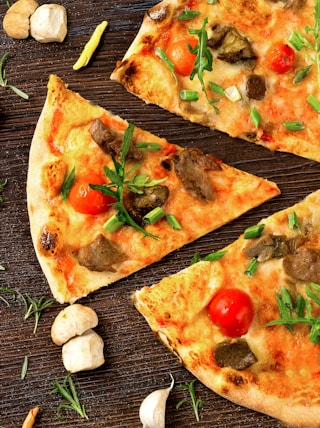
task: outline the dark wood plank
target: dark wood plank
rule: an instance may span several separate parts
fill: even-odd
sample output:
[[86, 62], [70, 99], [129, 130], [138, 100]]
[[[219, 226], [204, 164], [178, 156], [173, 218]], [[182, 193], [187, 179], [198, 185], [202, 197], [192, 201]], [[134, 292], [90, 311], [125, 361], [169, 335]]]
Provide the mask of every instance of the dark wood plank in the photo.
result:
[[[48, 286], [36, 259], [30, 237], [26, 203], [26, 180], [30, 142], [46, 96], [46, 84], [50, 73], [55, 73], [86, 98], [181, 146], [197, 146], [234, 166], [277, 182], [282, 191], [281, 195], [218, 230], [170, 255], [160, 262], [88, 297], [81, 302], [95, 308], [99, 317], [98, 331], [104, 339], [106, 364], [95, 371], [77, 374], [74, 378], [81, 400], [86, 405], [89, 421], [82, 420], [75, 413], [65, 412], [63, 422], [57, 419], [56, 410], [61, 398], [50, 394], [52, 380], [66, 375], [61, 360], [61, 350], [50, 341], [50, 330], [52, 321], [61, 308], [57, 303], [44, 313], [36, 334], [32, 335], [33, 321], [23, 321], [24, 309], [22, 302], [12, 302], [9, 308], [0, 301], [0, 428], [19, 427], [31, 407], [37, 406], [41, 408], [35, 427], [93, 427], [98, 428], [139, 427], [139, 406], [144, 397], [156, 388], [169, 386], [171, 372], [177, 383], [192, 380], [191, 374], [177, 364], [176, 358], [159, 343], [131, 302], [131, 294], [135, 289], [159, 280], [163, 276], [176, 272], [189, 264], [193, 254], [198, 251], [204, 254], [229, 244], [248, 226], [279, 209], [289, 206], [319, 187], [320, 165], [285, 153], [272, 153], [264, 148], [243, 141], [233, 140], [222, 134], [184, 121], [152, 105], [146, 105], [109, 78], [117, 60], [121, 59], [140, 26], [144, 12], [156, 2], [151, 0], [128, 2], [124, 0], [95, 1], [65, 0], [63, 4], [68, 12], [68, 36], [62, 44], [40, 44], [31, 38], [21, 41], [11, 40], [0, 30], [1, 53], [8, 51], [13, 52], [6, 64], [8, 81], [30, 94], [30, 101], [23, 101], [11, 91], [0, 88], [0, 182], [7, 178], [9, 183], [2, 193], [5, 200], [0, 206], [0, 263], [7, 269], [0, 273], [0, 286], [12, 288], [36, 297], [50, 296]], [[175, 404], [185, 396], [183, 391], [175, 388], [168, 399], [166, 427], [173, 428], [195, 426], [225, 428], [248, 427], [280, 428], [281, 424], [269, 417], [235, 405], [218, 396], [198, 383], [197, 392], [204, 400], [200, 424], [196, 423], [191, 408], [185, 406], [176, 411]], [[109, 26], [90, 66], [76, 73], [72, 67], [92, 31], [104, 19], [109, 20]], [[25, 354], [29, 356], [29, 368], [25, 380], [19, 379]], [[0, 16], [5, 16], [6, 5], [4, 0], [0, 5]]]

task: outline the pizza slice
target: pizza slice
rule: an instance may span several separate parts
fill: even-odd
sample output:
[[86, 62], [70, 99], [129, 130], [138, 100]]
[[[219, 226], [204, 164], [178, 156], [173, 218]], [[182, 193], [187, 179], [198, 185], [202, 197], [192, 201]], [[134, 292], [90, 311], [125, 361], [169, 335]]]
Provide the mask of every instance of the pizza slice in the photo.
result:
[[318, 65], [318, 29], [320, 4], [319, 0], [269, 1], [254, 0], [246, 2], [239, 0], [212, 1], [208, 0], [164, 0], [146, 12], [141, 28], [128, 50], [111, 75], [111, 79], [118, 81], [130, 92], [146, 101], [157, 105], [186, 119], [266, 147], [271, 150], [288, 152], [320, 162], [319, 137], [320, 87], [320, 69]]
[[50, 285], [54, 297], [60, 302], [72, 302], [103, 286], [116, 281], [159, 260], [167, 254], [232, 220], [246, 211], [279, 194], [279, 190], [276, 184], [226, 165], [212, 155], [206, 154], [195, 148], [184, 149], [137, 127], [84, 99], [80, 95], [69, 90], [58, 76], [52, 75], [49, 80], [47, 98], [36, 128], [30, 150], [27, 190], [28, 208], [32, 238], [37, 256]]
[[183, 365], [210, 389], [233, 402], [277, 418], [289, 426], [312, 428], [319, 427], [320, 395], [319, 375], [320, 329], [320, 189], [293, 206], [274, 214], [248, 229], [234, 242], [221, 251], [213, 253], [207, 257], [209, 261], [202, 260], [174, 275], [163, 279], [157, 284], [137, 290], [133, 297], [135, 306], [161, 341], [175, 354]]

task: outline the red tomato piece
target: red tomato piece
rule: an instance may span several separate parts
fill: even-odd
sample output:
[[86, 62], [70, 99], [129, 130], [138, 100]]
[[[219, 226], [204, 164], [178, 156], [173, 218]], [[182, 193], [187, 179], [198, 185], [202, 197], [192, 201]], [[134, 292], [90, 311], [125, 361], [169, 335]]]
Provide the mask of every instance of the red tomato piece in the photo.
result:
[[294, 68], [295, 58], [295, 53], [293, 49], [289, 45], [279, 42], [271, 46], [267, 52], [266, 57], [269, 69], [270, 69], [280, 74], [286, 73]]
[[166, 49], [166, 53], [168, 57], [174, 65], [174, 69], [176, 73], [181, 75], [186, 76], [190, 75], [194, 67], [195, 60], [197, 55], [191, 52], [190, 51], [188, 45], [189, 45], [193, 48], [198, 44], [197, 39], [190, 37], [189, 38], [178, 40], [169, 44], [168, 48]]
[[248, 294], [239, 289], [233, 288], [226, 288], [216, 293], [208, 306], [209, 315], [214, 324], [218, 325], [223, 333], [224, 334], [229, 337], [239, 337], [247, 333], [252, 321], [254, 314], [253, 304]]
[[92, 189], [88, 184], [97, 184], [102, 185], [106, 183], [101, 176], [97, 174], [93, 173], [88, 173], [81, 176], [76, 179], [68, 195], [68, 199], [70, 203], [77, 212], [85, 214], [91, 214], [93, 215], [100, 214], [107, 211], [110, 207], [111, 204], [115, 202], [115, 198], [104, 194], [97, 190]]

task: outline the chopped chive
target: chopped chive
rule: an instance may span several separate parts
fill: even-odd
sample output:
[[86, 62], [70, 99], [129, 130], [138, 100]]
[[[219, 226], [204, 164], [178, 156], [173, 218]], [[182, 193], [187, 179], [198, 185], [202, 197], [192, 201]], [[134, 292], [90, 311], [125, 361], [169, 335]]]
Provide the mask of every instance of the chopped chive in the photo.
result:
[[311, 94], [311, 95], [308, 96], [307, 99], [308, 104], [318, 113], [320, 113], [320, 101]]
[[224, 91], [223, 87], [218, 84], [209, 81], [209, 86], [212, 91], [223, 96], [225, 95], [225, 91]]
[[224, 250], [223, 251], [219, 251], [215, 252], [209, 254], [202, 259], [205, 261], [217, 261], [223, 257], [226, 253], [228, 251]]
[[245, 274], [250, 278], [253, 276], [257, 269], [258, 265], [258, 260], [255, 258], [253, 258], [250, 262], [244, 273]]
[[181, 225], [177, 219], [173, 214], [167, 214], [166, 217], [166, 219], [169, 225], [175, 230], [182, 230], [182, 226]]
[[256, 107], [253, 107], [250, 114], [250, 117], [255, 127], [258, 128], [260, 124], [261, 118], [261, 117]]
[[186, 101], [196, 101], [199, 99], [199, 95], [197, 91], [189, 90], [181, 90], [180, 93], [180, 99]]
[[299, 51], [301, 50], [304, 45], [304, 43], [301, 39], [301, 38], [297, 32], [292, 32], [289, 38], [289, 41], [294, 48]]
[[103, 228], [106, 232], [108, 232], [112, 233], [116, 231], [122, 227], [125, 223], [119, 220], [118, 216], [116, 215], [114, 215], [104, 223]]
[[[242, 98], [240, 93], [238, 89], [235, 85], [229, 87], [224, 90], [225, 94], [225, 95], [230, 101], [235, 102], [239, 101]], [[259, 117], [259, 121], [260, 123], [260, 119]]]
[[265, 224], [259, 224], [257, 225], [249, 226], [249, 227], [245, 229], [244, 235], [244, 239], [249, 239], [256, 238], [260, 237], [265, 227]]
[[160, 207], [156, 207], [143, 217], [143, 223], [146, 224], [154, 224], [158, 221], [165, 216], [165, 214], [164, 210]]
[[61, 193], [63, 201], [66, 201], [69, 193], [71, 189], [75, 176], [75, 165], [67, 176], [62, 186]]
[[180, 21], [186, 20], [190, 20], [200, 15], [202, 13], [198, 11], [191, 10], [185, 9], [187, 10], [183, 10], [183, 12], [179, 15], [178, 20], [182, 20]]
[[151, 142], [142, 142], [135, 145], [137, 146], [135, 146], [137, 149], [151, 151], [157, 151], [162, 149], [162, 147], [160, 144]]
[[284, 127], [288, 130], [291, 131], [300, 131], [305, 129], [305, 128], [304, 124], [300, 121], [286, 121], [288, 122], [283, 122]]
[[28, 368], [28, 358], [27, 354], [24, 358], [24, 361], [22, 366], [21, 375], [21, 380], [24, 380], [26, 376]]
[[309, 72], [312, 66], [313, 65], [310, 65], [306, 67], [298, 71], [298, 72], [295, 76], [293, 80], [293, 83], [296, 84], [302, 81], [306, 76]]
[[299, 220], [294, 210], [293, 212], [288, 215], [288, 224], [290, 229], [292, 230], [296, 227], [301, 234], [301, 229]]

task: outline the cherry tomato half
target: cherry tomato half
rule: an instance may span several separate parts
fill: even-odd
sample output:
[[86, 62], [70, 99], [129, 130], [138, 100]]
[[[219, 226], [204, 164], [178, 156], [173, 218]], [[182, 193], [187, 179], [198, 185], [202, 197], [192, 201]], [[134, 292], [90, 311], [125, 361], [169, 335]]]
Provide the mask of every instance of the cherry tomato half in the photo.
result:
[[77, 212], [85, 214], [91, 214], [93, 215], [100, 214], [107, 211], [110, 207], [111, 204], [115, 202], [115, 199], [110, 196], [102, 194], [100, 191], [92, 189], [88, 184], [97, 184], [101, 185], [106, 184], [102, 177], [94, 173], [87, 173], [76, 178], [70, 191], [68, 195], [68, 199], [70, 203]]
[[211, 319], [216, 325], [220, 326], [222, 333], [229, 337], [239, 337], [247, 332], [251, 324], [253, 318], [254, 312], [253, 306], [250, 298], [247, 293], [239, 289], [233, 288], [226, 288], [216, 293], [210, 303], [208, 307], [209, 314]]
[[168, 57], [172, 62], [174, 64], [174, 68], [175, 72], [183, 76], [187, 76], [190, 75], [194, 67], [194, 63], [196, 58], [196, 54], [191, 53], [188, 46], [190, 44], [193, 49], [197, 45], [198, 41], [194, 38], [190, 37], [189, 38], [178, 40], [169, 44], [168, 48], [166, 49], [166, 53]]
[[294, 68], [295, 58], [295, 52], [291, 47], [283, 43], [279, 42], [272, 45], [267, 52], [266, 57], [269, 69], [270, 69], [280, 74], [286, 73]]

